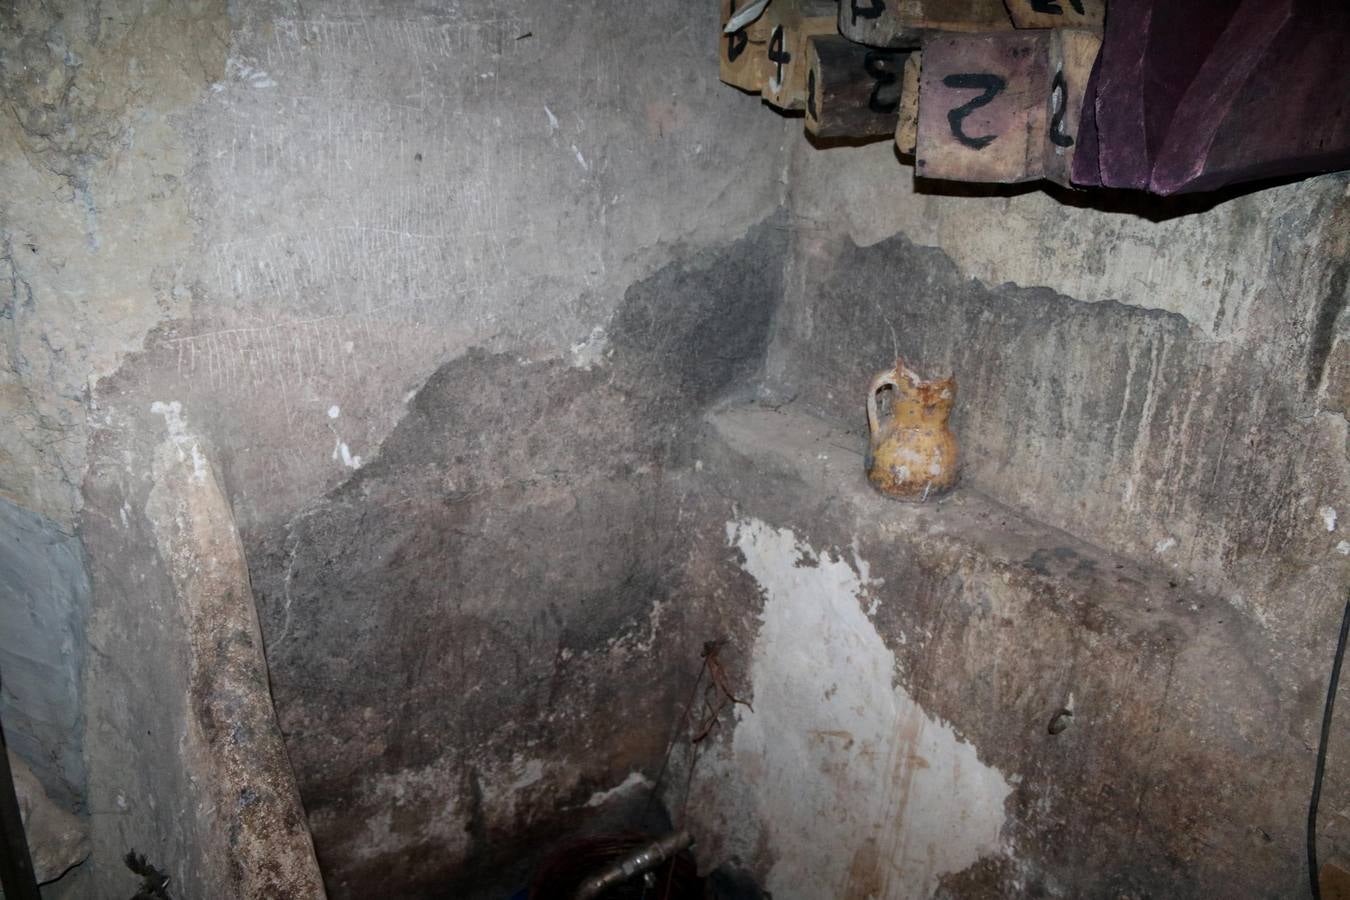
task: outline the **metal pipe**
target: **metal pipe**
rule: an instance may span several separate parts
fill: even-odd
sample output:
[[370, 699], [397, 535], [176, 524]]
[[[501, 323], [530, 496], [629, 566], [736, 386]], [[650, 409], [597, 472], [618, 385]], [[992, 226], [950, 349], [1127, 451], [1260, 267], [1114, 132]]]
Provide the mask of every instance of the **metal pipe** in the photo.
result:
[[0, 883], [6, 900], [40, 900], [40, 896], [9, 763], [2, 725], [0, 725]]
[[576, 900], [593, 900], [608, 888], [655, 868], [693, 844], [693, 837], [684, 829], [671, 833], [650, 844], [637, 849], [586, 880], [581, 884], [574, 896]]

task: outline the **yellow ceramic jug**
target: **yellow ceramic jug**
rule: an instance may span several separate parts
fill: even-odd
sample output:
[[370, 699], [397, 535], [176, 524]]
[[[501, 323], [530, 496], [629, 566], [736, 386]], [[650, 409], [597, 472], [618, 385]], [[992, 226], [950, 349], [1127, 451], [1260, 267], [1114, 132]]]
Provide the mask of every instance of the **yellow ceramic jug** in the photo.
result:
[[[877, 489], [895, 498], [920, 502], [940, 495], [955, 485], [958, 475], [958, 444], [947, 424], [956, 394], [955, 376], [940, 381], [924, 381], [898, 358], [895, 367], [880, 373], [872, 380], [867, 399], [867, 409], [870, 438], [866, 462], [868, 478]], [[890, 416], [882, 422], [879, 418], [877, 396], [887, 386], [894, 390]]]

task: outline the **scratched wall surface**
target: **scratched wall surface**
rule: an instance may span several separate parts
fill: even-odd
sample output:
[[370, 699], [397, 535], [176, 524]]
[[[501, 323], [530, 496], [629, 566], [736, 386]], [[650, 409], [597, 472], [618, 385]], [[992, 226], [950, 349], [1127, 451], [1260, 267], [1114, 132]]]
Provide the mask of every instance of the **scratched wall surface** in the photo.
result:
[[[163, 335], [161, 344], [190, 388], [213, 398], [237, 514], [245, 528], [293, 511], [299, 502], [336, 484], [375, 454], [380, 441], [404, 413], [403, 401], [442, 362], [476, 345], [533, 360], [603, 350], [604, 329], [626, 285], [669, 259], [674, 244], [712, 245], [741, 234], [777, 204], [775, 157], [783, 124], [760, 115], [752, 100], [721, 90], [705, 64], [714, 52], [697, 9], [678, 4], [500, 2], [496, 3], [276, 6], [243, 4], [225, 77], [187, 120], [196, 153], [194, 203], [204, 255], [192, 320]], [[764, 166], [726, 165], [766, 153]]]

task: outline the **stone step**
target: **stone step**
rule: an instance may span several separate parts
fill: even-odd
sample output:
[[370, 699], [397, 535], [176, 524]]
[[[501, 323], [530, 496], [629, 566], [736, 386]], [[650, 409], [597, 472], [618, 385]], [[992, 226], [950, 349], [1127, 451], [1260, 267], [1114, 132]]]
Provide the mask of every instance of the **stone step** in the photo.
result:
[[[1312, 765], [1312, 749], [1294, 736], [1316, 706], [1278, 678], [1279, 652], [1226, 603], [1024, 516], [967, 488], [923, 505], [896, 502], [874, 491], [864, 477], [860, 436], [793, 410], [750, 405], [724, 408], [709, 416], [690, 480], [720, 500], [719, 548], [711, 538], [690, 557], [695, 584], [743, 616], [737, 635], [754, 707], [705, 759], [694, 797], [704, 845], [761, 854], [769, 889], [787, 896], [1079, 896], [1277, 896], [1301, 881], [1302, 817]], [[754, 809], [759, 829], [730, 838], [718, 824]]]

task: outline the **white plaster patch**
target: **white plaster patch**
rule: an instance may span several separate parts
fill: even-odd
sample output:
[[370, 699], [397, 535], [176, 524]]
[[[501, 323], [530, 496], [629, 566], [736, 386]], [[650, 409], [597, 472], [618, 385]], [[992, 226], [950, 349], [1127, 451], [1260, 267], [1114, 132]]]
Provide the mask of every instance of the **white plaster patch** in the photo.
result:
[[334, 460], [340, 460], [343, 465], [348, 468], [355, 469], [360, 468], [362, 461], [360, 455], [353, 455], [346, 443], [338, 439], [331, 457]]
[[572, 344], [570, 348], [573, 367], [589, 370], [598, 365], [603, 365], [608, 345], [606, 330], [600, 326], [595, 326], [591, 331], [587, 339], [581, 342]]
[[1350, 556], [1350, 541], [1342, 540], [1336, 546], [1336, 551], [1342, 555]]
[[1154, 551], [1158, 554], [1163, 554], [1177, 545], [1177, 540], [1171, 536], [1157, 542], [1154, 547]]
[[550, 131], [555, 131], [559, 129], [559, 122], [556, 116], [547, 105], [543, 107], [548, 120]]
[[227, 59], [226, 66], [227, 75], [255, 89], [262, 89], [275, 87], [276, 83], [265, 70], [259, 69], [242, 60], [232, 57]]
[[576, 160], [585, 171], [589, 171], [590, 167], [583, 155], [576, 145], [572, 143], [571, 148], [575, 155]]
[[[542, 760], [536, 759], [530, 759], [519, 765], [517, 771], [513, 773], [514, 777], [507, 787], [508, 792], [514, 793], [538, 782], [544, 778], [544, 764]], [[513, 763], [519, 763], [519, 760], [513, 760]]]
[[744, 555], [744, 567], [764, 589], [765, 603], [751, 663], [754, 712], [738, 707], [739, 720], [731, 743], [736, 762], [769, 833], [774, 864], [766, 886], [780, 898], [864, 897], [893, 900], [931, 896], [942, 875], [963, 870], [984, 856], [1005, 852], [999, 835], [1005, 819], [1004, 802], [1013, 789], [1005, 775], [980, 760], [975, 747], [958, 737], [951, 726], [927, 714], [902, 687], [894, 685], [896, 660], [860, 606], [869, 573], [854, 548], [857, 570], [843, 559], [816, 552], [789, 531], [751, 519], [726, 524], [727, 541]]
[[200, 452], [196, 436], [189, 433], [181, 415], [182, 408], [180, 402], [174, 401], [167, 403], [156, 401], [151, 404], [151, 412], [163, 416], [169, 440], [174, 444], [180, 461], [185, 462], [190, 459], [193, 467], [193, 479], [199, 483], [205, 482], [208, 470], [204, 456]]
[[329, 419], [337, 419], [341, 413], [340, 407], [337, 405], [331, 405], [326, 412]]
[[1335, 531], [1337, 526], [1338, 514], [1336, 509], [1330, 506], [1322, 506], [1318, 512], [1327, 531], [1331, 532]]
[[1269, 618], [1260, 606], [1250, 603], [1241, 595], [1234, 595], [1228, 599], [1230, 604], [1239, 611], [1254, 618], [1262, 627], [1269, 627], [1270, 623]]
[[650, 780], [640, 772], [632, 771], [624, 780], [614, 787], [604, 791], [595, 792], [586, 803], [586, 807], [597, 807], [603, 805], [612, 799], [642, 788], [649, 788], [652, 784]]

